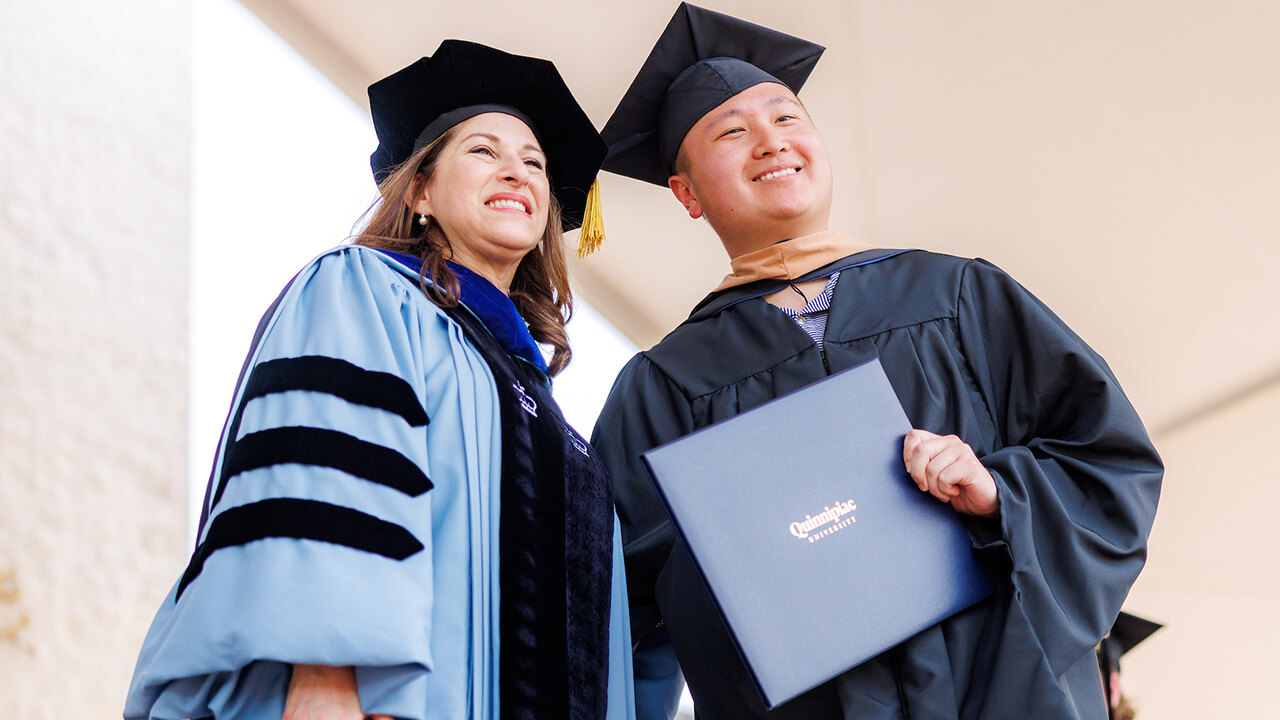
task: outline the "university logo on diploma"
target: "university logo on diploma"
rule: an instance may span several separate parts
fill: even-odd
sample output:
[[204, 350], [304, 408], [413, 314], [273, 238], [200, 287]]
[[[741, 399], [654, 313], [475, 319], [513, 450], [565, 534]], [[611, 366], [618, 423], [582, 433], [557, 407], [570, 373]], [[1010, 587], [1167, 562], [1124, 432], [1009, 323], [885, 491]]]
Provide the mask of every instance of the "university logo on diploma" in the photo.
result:
[[991, 594], [990, 582], [973, 555], [967, 535], [951, 507], [918, 490], [905, 472], [901, 442], [911, 427], [877, 359], [832, 376], [742, 414], [645, 453], [644, 458], [767, 708], [773, 708], [853, 667]]

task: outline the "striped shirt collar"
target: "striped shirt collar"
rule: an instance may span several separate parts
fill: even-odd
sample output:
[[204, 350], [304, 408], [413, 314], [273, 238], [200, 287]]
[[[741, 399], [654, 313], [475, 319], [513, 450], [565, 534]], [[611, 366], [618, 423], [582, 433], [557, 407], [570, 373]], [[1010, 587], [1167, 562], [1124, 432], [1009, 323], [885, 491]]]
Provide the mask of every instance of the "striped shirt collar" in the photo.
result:
[[809, 315], [829, 310], [834, 290], [838, 281], [839, 271], [829, 277], [823, 290], [819, 295], [808, 301], [804, 308], [798, 311], [786, 307], [778, 306], [782, 311], [793, 318], [799, 315]]

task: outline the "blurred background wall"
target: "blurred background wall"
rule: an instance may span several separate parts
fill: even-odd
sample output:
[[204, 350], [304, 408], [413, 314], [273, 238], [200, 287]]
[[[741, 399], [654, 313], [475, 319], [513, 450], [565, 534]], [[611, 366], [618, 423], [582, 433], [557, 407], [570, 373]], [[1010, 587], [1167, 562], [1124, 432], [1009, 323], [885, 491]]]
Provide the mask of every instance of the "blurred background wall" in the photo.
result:
[[[825, 135], [837, 174], [834, 225], [879, 245], [918, 247], [993, 260], [1028, 286], [1108, 359], [1150, 428], [1169, 468], [1146, 568], [1126, 608], [1167, 626], [1124, 659], [1124, 685], [1145, 718], [1266, 717], [1273, 652], [1280, 636], [1269, 616], [1280, 603], [1280, 530], [1270, 516], [1280, 497], [1270, 456], [1280, 421], [1280, 335], [1276, 328], [1280, 161], [1280, 6], [1263, 0], [1076, 2], [810, 0], [780, 4], [754, 0], [705, 0], [707, 6], [824, 43], [829, 49], [802, 95]], [[187, 248], [190, 0], [103, 6], [72, 0], [50, 7], [0, 0], [0, 578], [0, 711], [40, 718], [117, 714], [142, 632], [184, 559]], [[597, 124], [603, 124], [670, 16], [676, 2], [474, 0], [466, 3], [428, 1], [242, 0], [245, 5], [360, 106], [366, 84], [433, 50], [443, 37], [461, 37], [554, 60]], [[687, 220], [665, 190], [605, 175], [606, 248], [573, 270], [580, 294], [642, 348], [656, 342], [727, 270], [723, 252], [705, 224]]]
[[119, 4], [78, 0], [44, 3], [0, 1], [0, 716], [29, 718], [118, 717], [143, 629], [185, 560], [187, 325], [190, 96], [189, 3], [178, 0], [140, 0]]

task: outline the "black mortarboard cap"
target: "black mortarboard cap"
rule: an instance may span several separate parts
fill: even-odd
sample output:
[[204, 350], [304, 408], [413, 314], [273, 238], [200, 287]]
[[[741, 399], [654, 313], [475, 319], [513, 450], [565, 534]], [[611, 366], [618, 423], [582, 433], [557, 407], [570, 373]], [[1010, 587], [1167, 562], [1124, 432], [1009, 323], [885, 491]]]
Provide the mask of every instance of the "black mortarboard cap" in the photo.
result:
[[1096, 652], [1108, 708], [1108, 715], [1112, 717], [1112, 673], [1120, 670], [1120, 657], [1162, 627], [1162, 625], [1121, 611], [1118, 616], [1111, 631], [1098, 645]]
[[815, 66], [825, 48], [805, 40], [697, 6], [681, 3], [601, 134], [610, 147], [603, 169], [664, 186], [672, 173], [677, 152], [685, 135], [699, 119], [739, 92], [763, 82], [779, 82], [797, 93]]
[[379, 143], [370, 160], [375, 179], [380, 182], [398, 165], [458, 123], [484, 112], [503, 112], [519, 118], [531, 127], [546, 155], [553, 193], [562, 207], [562, 227], [567, 231], [581, 226], [588, 195], [607, 148], [551, 61], [506, 53], [477, 43], [451, 39], [443, 41], [434, 53], [371, 85], [368, 89], [372, 118]]
[[1162, 627], [1162, 625], [1121, 611], [1110, 632], [1101, 642], [1098, 649], [1099, 660], [1107, 670], [1118, 669], [1120, 657]]

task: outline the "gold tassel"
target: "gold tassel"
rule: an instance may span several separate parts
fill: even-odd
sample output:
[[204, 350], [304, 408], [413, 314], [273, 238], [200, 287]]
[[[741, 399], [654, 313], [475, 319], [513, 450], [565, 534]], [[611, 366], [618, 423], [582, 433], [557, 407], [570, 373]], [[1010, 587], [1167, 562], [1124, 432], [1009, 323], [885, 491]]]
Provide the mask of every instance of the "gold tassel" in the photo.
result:
[[579, 258], [584, 258], [599, 248], [605, 237], [600, 196], [599, 181], [597, 177], [593, 182], [588, 193], [582, 224], [578, 240], [577, 254]]

